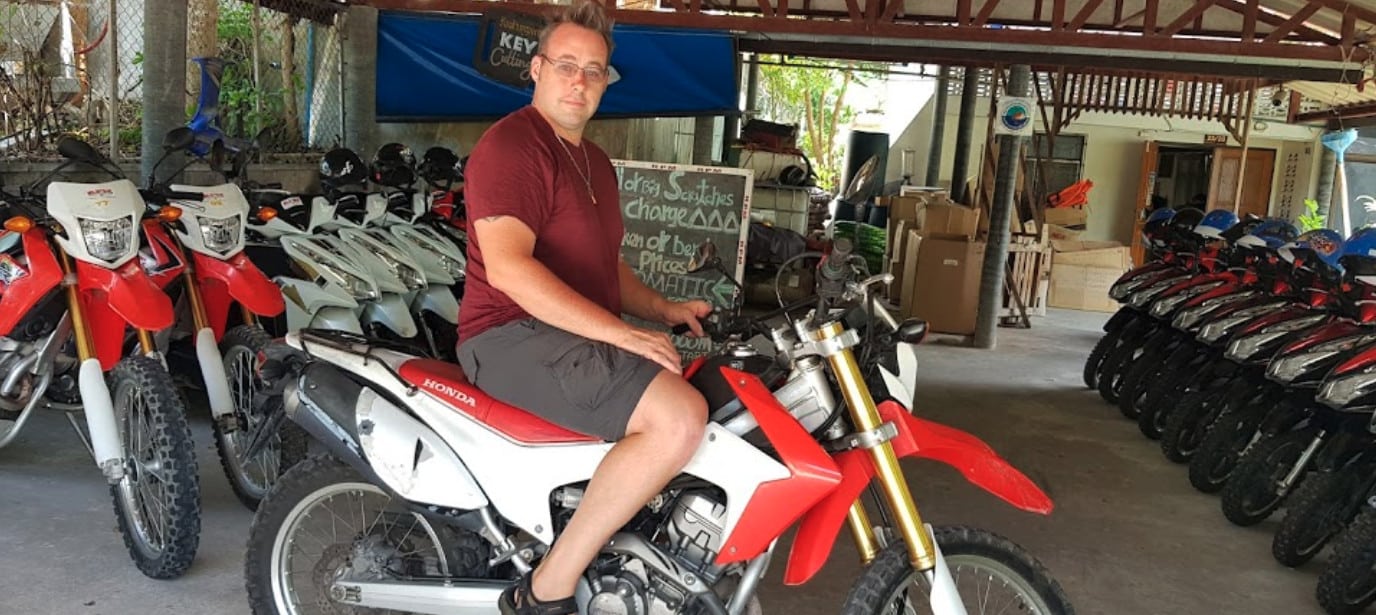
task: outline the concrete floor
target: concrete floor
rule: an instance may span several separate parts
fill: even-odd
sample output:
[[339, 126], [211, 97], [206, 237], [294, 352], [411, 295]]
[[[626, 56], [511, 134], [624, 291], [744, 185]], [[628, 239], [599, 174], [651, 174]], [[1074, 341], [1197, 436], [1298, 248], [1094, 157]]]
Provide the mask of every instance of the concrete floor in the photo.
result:
[[[998, 353], [933, 344], [923, 345], [919, 413], [977, 434], [1046, 489], [1058, 506], [1049, 518], [1022, 513], [965, 483], [953, 470], [923, 461], [906, 465], [921, 509], [931, 523], [975, 525], [1005, 534], [1039, 557], [1063, 585], [1081, 614], [1136, 615], [1246, 613], [1319, 614], [1312, 592], [1323, 557], [1300, 570], [1288, 570], [1270, 559], [1270, 542], [1276, 519], [1253, 528], [1234, 528], [1221, 515], [1217, 498], [1191, 490], [1183, 467], [1166, 462], [1156, 445], [1079, 382], [1082, 362], [1099, 334], [1104, 315], [1055, 310], [1029, 331], [1002, 329]], [[251, 516], [233, 497], [220, 471], [204, 417], [196, 421], [203, 494], [203, 530], [198, 560], [186, 576], [176, 581], [152, 581], [133, 568], [116, 531], [108, 491], [63, 417], [55, 414], [36, 417], [24, 435], [0, 456], [0, 614], [247, 614], [242, 577], [242, 553]], [[808, 586], [787, 589], [778, 582], [784, 566], [775, 565], [761, 597], [766, 613], [834, 614], [857, 573], [852, 547], [841, 543], [824, 572]]]

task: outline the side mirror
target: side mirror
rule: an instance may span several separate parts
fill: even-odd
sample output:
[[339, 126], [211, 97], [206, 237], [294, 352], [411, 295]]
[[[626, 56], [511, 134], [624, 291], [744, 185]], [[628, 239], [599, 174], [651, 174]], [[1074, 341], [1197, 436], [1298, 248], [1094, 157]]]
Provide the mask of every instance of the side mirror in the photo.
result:
[[220, 174], [225, 161], [226, 154], [226, 150], [222, 140], [218, 139], [211, 146], [208, 156], [208, 163], [212, 170]]
[[195, 140], [195, 134], [190, 128], [184, 126], [175, 128], [165, 134], [162, 145], [165, 150], [170, 151], [181, 150], [191, 146]]
[[232, 164], [232, 177], [241, 177], [248, 164], [250, 153], [246, 150], [241, 149], [234, 154]]
[[914, 318], [909, 318], [900, 323], [896, 333], [897, 339], [902, 342], [910, 344], [917, 344], [924, 340], [928, 332], [928, 322]]
[[78, 161], [87, 162], [95, 164], [100, 160], [100, 155], [91, 145], [78, 138], [70, 136], [62, 136], [57, 143], [57, 150], [62, 156], [71, 160]]
[[695, 254], [690, 261], [687, 268], [688, 273], [697, 273], [710, 268], [716, 268], [720, 263], [715, 244], [709, 240], [699, 245]]

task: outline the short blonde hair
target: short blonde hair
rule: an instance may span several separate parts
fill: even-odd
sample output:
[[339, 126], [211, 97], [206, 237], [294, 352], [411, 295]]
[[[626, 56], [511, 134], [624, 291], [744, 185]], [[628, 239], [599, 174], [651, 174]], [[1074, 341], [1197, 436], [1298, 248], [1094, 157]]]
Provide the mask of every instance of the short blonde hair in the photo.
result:
[[542, 30], [539, 36], [539, 48], [542, 53], [546, 48], [549, 36], [560, 25], [568, 23], [592, 30], [602, 35], [607, 46], [609, 59], [613, 48], [611, 32], [615, 22], [608, 16], [600, 3], [592, 0], [575, 0], [570, 4], [562, 7], [550, 15], [546, 25]]

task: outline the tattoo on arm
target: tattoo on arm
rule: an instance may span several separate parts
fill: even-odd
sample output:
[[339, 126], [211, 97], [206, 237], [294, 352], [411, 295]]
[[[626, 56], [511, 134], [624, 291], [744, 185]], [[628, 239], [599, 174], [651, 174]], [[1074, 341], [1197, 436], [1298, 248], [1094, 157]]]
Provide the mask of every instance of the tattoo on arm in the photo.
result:
[[509, 217], [505, 215], [494, 215], [492, 216], [488, 216], [481, 219], [489, 222], [495, 221], [502, 218]]

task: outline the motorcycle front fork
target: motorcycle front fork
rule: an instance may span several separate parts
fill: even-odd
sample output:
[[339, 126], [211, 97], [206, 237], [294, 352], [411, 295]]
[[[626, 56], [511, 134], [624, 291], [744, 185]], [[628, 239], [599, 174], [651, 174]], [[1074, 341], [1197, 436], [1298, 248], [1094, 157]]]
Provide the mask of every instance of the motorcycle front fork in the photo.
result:
[[[873, 458], [878, 482], [899, 536], [907, 546], [911, 563], [916, 570], [923, 572], [931, 571], [937, 567], [938, 554], [933, 537], [923, 523], [891, 443], [885, 440], [869, 448]], [[847, 404], [855, 430], [864, 433], [877, 433], [882, 425], [882, 420], [862, 375], [858, 362], [849, 347], [830, 354], [828, 358]], [[878, 554], [880, 547], [861, 499], [857, 498], [847, 515], [848, 527], [866, 564]], [[846, 331], [840, 323], [834, 322], [821, 326], [818, 342], [833, 340]]]

